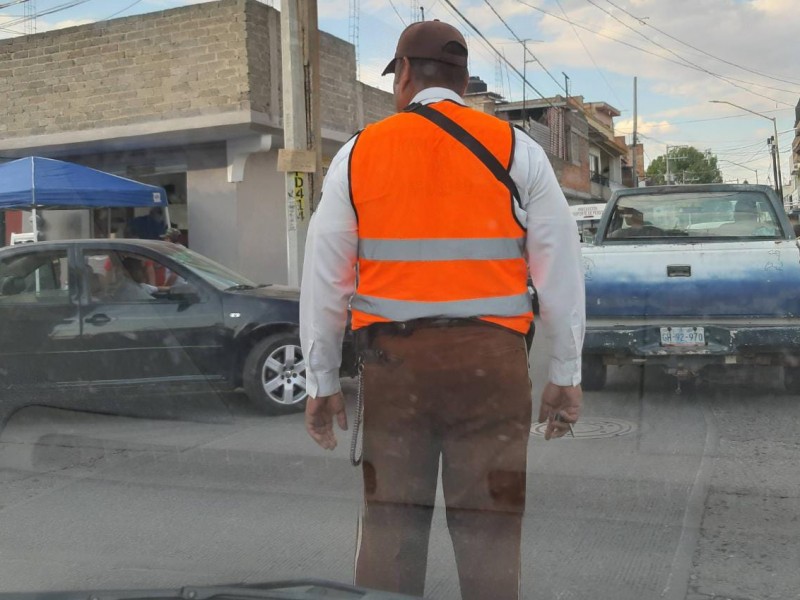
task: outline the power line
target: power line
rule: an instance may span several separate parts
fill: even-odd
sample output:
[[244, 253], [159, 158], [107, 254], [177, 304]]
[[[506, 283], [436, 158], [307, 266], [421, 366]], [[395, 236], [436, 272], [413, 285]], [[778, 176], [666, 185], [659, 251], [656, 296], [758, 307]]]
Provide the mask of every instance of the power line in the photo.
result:
[[[481, 38], [474, 38], [477, 44], [473, 44], [471, 34], [465, 30], [462, 33], [470, 48], [470, 53], [469, 60], [471, 65], [476, 54], [480, 54], [487, 62], [492, 62], [499, 57]], [[455, 22], [460, 21], [458, 16], [448, 5], [443, 5], [443, 8], [453, 20]], [[503, 60], [507, 70], [510, 63], [503, 53], [502, 61]], [[509, 81], [509, 96], [511, 93], [511, 87]]]
[[502, 56], [506, 63], [516, 74], [522, 78], [523, 84], [529, 87], [535, 92], [553, 108], [558, 108], [525, 78], [519, 70], [509, 62], [505, 58], [467, 18], [452, 4], [451, 0], [443, 0], [472, 30], [476, 32], [481, 39], [492, 49], [497, 56]]
[[[519, 43], [523, 44], [524, 52], [529, 52], [523, 42], [523, 41], [514, 31], [492, 5], [488, 0], [484, 0], [484, 2], [492, 11], [503, 24], [506, 28]], [[533, 58], [559, 87], [564, 90], [565, 95], [567, 91], [563, 84], [557, 80], [537, 57], [532, 53], [530, 53]], [[523, 56], [523, 60], [527, 60], [527, 56]]]
[[794, 85], [800, 85], [800, 82], [789, 80], [766, 74], [748, 67], [743, 66], [710, 53], [678, 38], [632, 14], [624, 8], [616, 4], [610, 0], [605, 0], [610, 4], [619, 10], [623, 12], [643, 25], [647, 26], [671, 39], [692, 49], [714, 59], [729, 65], [762, 77], [773, 80]]
[[[617, 94], [615, 89], [612, 87], [599, 67], [597, 63], [580, 36], [577, 31], [574, 24], [570, 22], [571, 27], [574, 34], [583, 48], [586, 54], [594, 66], [596, 71], [600, 76], [606, 85], [612, 93], [620, 105], [624, 106], [625, 103], [623, 103]], [[560, 9], [566, 18], [567, 14], [559, 0], [556, 0]]]
[[29, 0], [13, 0], [15, 1], [8, 2], [1, 4], [0, 5], [0, 10], [16, 5], [25, 3], [31, 1]]
[[[517, 0], [517, 2], [542, 13], [564, 22], [572, 24], [580, 28], [588, 31], [597, 36], [605, 38], [627, 46], [665, 61], [673, 63], [686, 68], [703, 72], [703, 68], [694, 67], [656, 53], [606, 34], [604, 34], [589, 27], [575, 22], [567, 18], [561, 17], [549, 11], [542, 9], [523, 0]], [[760, 94], [749, 89], [732, 83], [733, 80], [742, 81], [734, 78], [728, 77], [726, 82], [747, 92], [764, 98], [776, 103], [788, 106], [794, 106], [788, 103]], [[744, 82], [756, 86], [760, 85], [750, 82]]]
[[[669, 121], [665, 123], [658, 123], [650, 124], [649, 127], [656, 128], [670, 127], [674, 125], [683, 124], [687, 124], [705, 122], [728, 119], [745, 117], [750, 115], [746, 113], [742, 113], [740, 114], [700, 119], [676, 121]], [[793, 109], [786, 108], [784, 109], [775, 109], [763, 111], [764, 113], [780, 112], [788, 111]], [[779, 133], [779, 135], [784, 133], [793, 132], [793, 128], [792, 130], [788, 130]], [[630, 134], [630, 131], [620, 131], [620, 133]]]
[[389, 2], [392, 8], [397, 16], [401, 21], [402, 22], [404, 27], [408, 26], [407, 25], [394, 3], [393, 0], [389, 0]]
[[[0, 4], [0, 10], [13, 6], [30, 2], [30, 0], [16, 0]], [[19, 31], [2, 26], [0, 26], [0, 31], [2, 31], [16, 35], [26, 35], [29, 31]], [[26, 6], [24, 14], [27, 16], [29, 12], [29, 6]], [[8, 22], [4, 22], [3, 25], [4, 25]]]
[[125, 12], [134, 6], [140, 3], [143, 0], [136, 0], [124, 8], [120, 10], [117, 11], [111, 15], [101, 20], [109, 20], [124, 12]]
[[[751, 90], [735, 83], [733, 78], [729, 78], [718, 74], [687, 59], [666, 46], [657, 42], [651, 38], [627, 24], [612, 13], [599, 5], [593, 0], [586, 0], [590, 5], [594, 6], [628, 29], [629, 29], [641, 37], [646, 41], [674, 56], [688, 67], [705, 73], [727, 83], [752, 94], [778, 102], [777, 100]], [[795, 91], [763, 85], [758, 86], [777, 91], [794, 94]], [[747, 82], [751, 85], [758, 85], [758, 84]]]
[[91, 0], [73, 0], [72, 2], [68, 2], [37, 13], [30, 17], [22, 17], [3, 23], [4, 26], [15, 25], [40, 17], [45, 16], [73, 8], [79, 5], [89, 2]]

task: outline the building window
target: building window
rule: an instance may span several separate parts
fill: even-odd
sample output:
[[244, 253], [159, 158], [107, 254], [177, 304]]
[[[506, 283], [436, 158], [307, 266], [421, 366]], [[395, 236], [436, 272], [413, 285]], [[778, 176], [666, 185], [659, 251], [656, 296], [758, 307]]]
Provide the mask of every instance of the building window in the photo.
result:
[[591, 154], [589, 156], [590, 178], [592, 182], [599, 182], [600, 172], [600, 157], [595, 155]]

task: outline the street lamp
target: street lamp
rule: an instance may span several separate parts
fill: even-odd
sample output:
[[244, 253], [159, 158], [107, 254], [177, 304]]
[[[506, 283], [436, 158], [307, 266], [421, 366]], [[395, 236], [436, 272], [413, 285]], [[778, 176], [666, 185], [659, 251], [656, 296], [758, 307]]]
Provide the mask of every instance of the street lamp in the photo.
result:
[[719, 159], [720, 162], [724, 162], [732, 164], [748, 170], [754, 171], [755, 172], [756, 180], [756, 184], [758, 184], [758, 171], [757, 169], [753, 169], [741, 164], [725, 159]]
[[776, 193], [777, 191], [782, 203], [783, 201], [782, 178], [780, 163], [780, 154], [778, 142], [778, 135], [776, 121], [776, 117], [770, 117], [761, 113], [757, 112], [728, 101], [711, 100], [708, 102], [715, 103], [727, 104], [755, 115], [772, 121], [774, 130], [775, 163], [776, 165]]

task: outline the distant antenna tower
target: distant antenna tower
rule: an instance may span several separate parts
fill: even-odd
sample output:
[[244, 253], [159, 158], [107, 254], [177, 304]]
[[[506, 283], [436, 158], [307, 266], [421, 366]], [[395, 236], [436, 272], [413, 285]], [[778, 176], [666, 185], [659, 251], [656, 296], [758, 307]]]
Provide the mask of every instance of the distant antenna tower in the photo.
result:
[[503, 64], [499, 54], [495, 61], [495, 92], [500, 95], [504, 97], [503, 80]]
[[25, 34], [34, 34], [37, 30], [36, 22], [37, 14], [35, 0], [29, 0], [23, 4], [24, 10], [23, 14], [24, 16]]
[[411, 18], [410, 20], [412, 23], [420, 21], [421, 19], [420, 5], [419, 0], [411, 0]]
[[356, 75], [356, 79], [360, 79], [360, 70], [359, 33], [359, 24], [360, 0], [350, 0], [349, 31], [349, 40], [355, 49]]

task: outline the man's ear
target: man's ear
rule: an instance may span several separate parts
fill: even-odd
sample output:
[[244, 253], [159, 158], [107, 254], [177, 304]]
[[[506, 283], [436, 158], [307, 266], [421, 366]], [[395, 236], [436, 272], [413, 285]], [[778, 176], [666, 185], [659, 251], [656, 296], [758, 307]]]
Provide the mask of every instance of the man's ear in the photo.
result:
[[406, 57], [401, 57], [398, 61], [396, 68], [399, 89], [403, 90], [407, 88], [411, 80], [410, 60]]
[[466, 93], [468, 87], [469, 79], [469, 74], [466, 79], [464, 81], [462, 89], [459, 91], [459, 95], [463, 98]]

